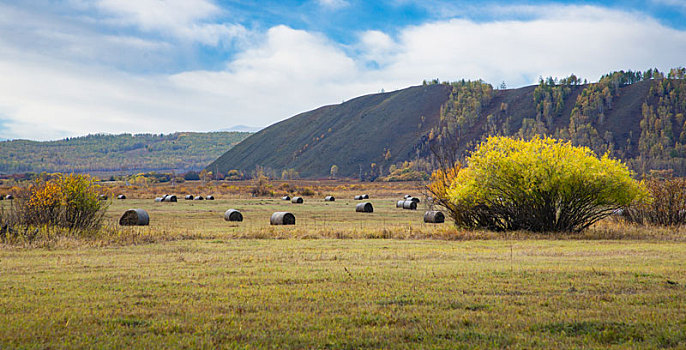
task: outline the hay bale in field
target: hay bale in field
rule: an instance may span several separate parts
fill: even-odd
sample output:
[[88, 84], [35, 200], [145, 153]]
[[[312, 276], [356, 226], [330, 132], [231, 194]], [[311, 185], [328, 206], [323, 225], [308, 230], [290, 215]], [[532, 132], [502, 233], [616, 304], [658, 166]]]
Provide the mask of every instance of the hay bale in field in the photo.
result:
[[156, 202], [162, 202], [163, 198], [162, 197], [158, 197], [153, 200]]
[[241, 222], [243, 221], [243, 217], [241, 213], [237, 210], [233, 209], [230, 209], [225, 212], [224, 217], [225, 221], [234, 221]]
[[289, 201], [291, 200], [291, 197], [287, 195], [285, 196], [284, 197], [283, 195], [282, 200]]
[[177, 196], [173, 195], [166, 195], [162, 197], [162, 202], [177, 202]]
[[274, 213], [273, 213], [270, 219], [270, 224], [273, 225], [295, 225], [295, 217], [292, 213], [286, 212], [276, 212]]
[[199, 195], [195, 197], [194, 200], [204, 200], [204, 197], [200, 195]]
[[213, 200], [215, 199], [214, 196], [210, 195], [208, 195], [207, 197], [206, 195], [206, 200]]
[[291, 199], [292, 204], [293, 203], [298, 204], [302, 204], [304, 201], [302, 197], [301, 197], [296, 196]]
[[331, 196], [326, 196], [324, 200], [327, 201], [335, 201], [335, 197]]
[[398, 202], [397, 200], [396, 207], [397, 208], [403, 208], [403, 203], [406, 201], [404, 200], [399, 200]]
[[102, 194], [100, 195], [99, 196], [99, 200], [107, 200], [108, 198], [108, 196], [103, 194]]
[[369, 195], [368, 194], [364, 194], [360, 197], [362, 197], [362, 199], [369, 199]]
[[5, 199], [8, 200], [13, 200], [14, 198], [14, 196], [10, 194], [9, 194], [5, 196]]
[[117, 199], [122, 200], [127, 198], [125, 195], [121, 194], [117, 196]]
[[128, 209], [122, 216], [119, 221], [119, 225], [124, 226], [142, 226], [149, 225], [149, 215], [145, 210], [141, 209]]
[[420, 203], [420, 199], [416, 197], [411, 197], [405, 200], [409, 200], [413, 201], [418, 204]]
[[407, 200], [403, 202], [403, 209], [414, 210], [418, 209], [417, 208], [417, 203], [411, 200]]
[[439, 211], [427, 211], [424, 216], [424, 222], [427, 223], [444, 223], [445, 219], [445, 217], [443, 213]]
[[362, 196], [363, 195], [355, 195], [354, 198], [354, 200], [361, 200], [363, 199]]
[[373, 212], [373, 208], [372, 203], [368, 202], [364, 202], [362, 203], [358, 203], [356, 206], [356, 212], [372, 213]]
[[194, 198], [194, 196], [189, 194], [190, 195], [187, 195], [183, 198], [186, 200], [193, 200]]

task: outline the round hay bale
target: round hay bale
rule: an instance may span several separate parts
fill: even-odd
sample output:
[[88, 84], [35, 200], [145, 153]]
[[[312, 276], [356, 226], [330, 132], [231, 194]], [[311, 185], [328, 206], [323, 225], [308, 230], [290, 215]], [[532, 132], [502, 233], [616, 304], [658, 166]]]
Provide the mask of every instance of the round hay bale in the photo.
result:
[[335, 201], [335, 197], [331, 196], [326, 196], [324, 200], [327, 201]]
[[233, 209], [230, 209], [225, 212], [224, 217], [225, 221], [234, 221], [241, 222], [243, 221], [243, 217], [241, 213], [237, 210]]
[[213, 200], [215, 199], [213, 195], [208, 195], [207, 197], [206, 195], [206, 200]]
[[161, 200], [164, 202], [177, 202], [177, 196], [173, 195], [167, 195]]
[[406, 201], [404, 200], [399, 200], [398, 202], [397, 200], [396, 207], [397, 208], [403, 208], [403, 203]]
[[443, 223], [445, 222], [445, 218], [444, 214], [440, 211], [426, 211], [424, 215], [424, 222], [427, 223]]
[[5, 199], [8, 200], [13, 200], [14, 198], [14, 196], [10, 194], [9, 194], [5, 196]]
[[162, 202], [163, 200], [163, 198], [162, 197], [158, 197], [153, 200], [156, 202]]
[[403, 202], [403, 209], [414, 210], [418, 209], [417, 208], [417, 203], [411, 200], [407, 200]]
[[122, 200], [127, 198], [125, 195], [121, 194], [117, 196], [117, 199]]
[[289, 201], [291, 200], [291, 197], [287, 195], [285, 196], [284, 197], [283, 195], [282, 200]]
[[355, 195], [354, 198], [354, 200], [362, 200], [362, 196], [360, 195]]
[[273, 213], [270, 219], [270, 224], [273, 225], [295, 225], [295, 217], [292, 213], [286, 212], [276, 212], [274, 213]]
[[302, 204], [304, 201], [302, 197], [299, 197], [297, 196], [292, 198], [291, 202], [297, 204]]
[[369, 195], [367, 194], [363, 194], [361, 197], [361, 199], [369, 199]]
[[149, 215], [145, 210], [141, 209], [129, 209], [123, 214], [119, 221], [119, 225], [124, 226], [142, 226], [149, 225]]
[[193, 200], [194, 198], [194, 196], [189, 194], [190, 195], [187, 195], [183, 198], [186, 200]]
[[420, 203], [420, 199], [416, 197], [411, 197], [405, 200], [409, 200], [413, 201], [418, 204]]
[[356, 212], [372, 213], [373, 212], [373, 208], [372, 203], [368, 202], [361, 202], [363, 203], [358, 203], [356, 206]]
[[106, 200], [109, 198], [107, 197], [109, 196], [103, 194], [99, 195], [99, 199], [102, 200]]
[[194, 200], [204, 200], [204, 197], [200, 195], [199, 195], [195, 197]]

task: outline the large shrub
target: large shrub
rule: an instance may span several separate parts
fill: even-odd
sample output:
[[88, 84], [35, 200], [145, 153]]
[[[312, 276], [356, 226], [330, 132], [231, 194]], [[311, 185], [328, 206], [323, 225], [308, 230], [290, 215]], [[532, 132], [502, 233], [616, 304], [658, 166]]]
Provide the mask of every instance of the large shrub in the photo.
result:
[[643, 195], [645, 191], [639, 183], [631, 178], [631, 173], [624, 164], [607, 156], [597, 157], [591, 150], [553, 139], [536, 137], [530, 141], [518, 140], [505, 137], [491, 137], [480, 145], [468, 159], [468, 166], [458, 171], [445, 192], [450, 205], [446, 210], [458, 212], [451, 215], [459, 226], [475, 228], [479, 227], [495, 230], [527, 230], [538, 232], [580, 231]]
[[86, 175], [77, 175], [73, 174], [67, 175], [60, 174], [48, 180], [39, 179], [29, 186], [19, 198], [11, 216], [14, 222], [21, 225], [59, 227], [71, 230], [84, 230], [99, 229], [109, 202], [100, 198], [101, 187], [95, 183], [94, 179]]

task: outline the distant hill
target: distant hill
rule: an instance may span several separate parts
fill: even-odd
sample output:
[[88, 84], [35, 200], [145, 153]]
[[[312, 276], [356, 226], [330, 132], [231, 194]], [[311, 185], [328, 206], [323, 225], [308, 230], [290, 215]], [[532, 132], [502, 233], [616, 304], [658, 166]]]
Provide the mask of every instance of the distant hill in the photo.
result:
[[300, 114], [266, 128], [248, 138], [210, 164], [207, 168], [226, 172], [231, 169], [238, 169], [249, 172], [259, 165], [280, 171], [284, 169], [295, 168], [302, 177], [318, 177], [328, 175], [332, 165], [337, 165], [341, 176], [357, 176], [362, 167], [365, 172], [371, 163], [392, 163], [416, 157], [416, 147], [438, 121], [442, 105], [448, 100], [451, 90], [446, 84], [414, 87], [393, 92], [368, 95], [353, 99], [338, 105], [327, 106]]
[[686, 68], [676, 68], [665, 74], [652, 69], [645, 72], [618, 71], [604, 76], [596, 83], [582, 83], [575, 75], [562, 79], [541, 79], [540, 84], [516, 89], [498, 90], [481, 81], [461, 81], [453, 83], [432, 82], [393, 92], [367, 95], [336, 105], [327, 106], [303, 113], [270, 126], [251, 136], [210, 164], [206, 169], [224, 172], [235, 169], [248, 173], [258, 166], [271, 170], [278, 176], [282, 170], [293, 169], [303, 177], [327, 177], [333, 164], [338, 166], [338, 175], [355, 177], [364, 173], [386, 174], [402, 162], [418, 159], [435, 162], [431, 149], [450, 150], [456, 159], [461, 159], [480, 142], [490, 135], [502, 135], [527, 138], [537, 135], [549, 135], [591, 148], [599, 154], [609, 153], [624, 160], [639, 175], [653, 169], [673, 169], [678, 175], [686, 175]]
[[212, 132], [208, 133], [181, 132], [170, 134], [128, 134], [112, 135], [100, 134], [69, 138], [63, 140], [41, 142], [24, 140], [0, 141], [0, 173], [37, 172], [77, 172], [100, 173], [117, 173], [128, 174], [149, 171], [176, 171], [199, 170], [224, 152], [252, 134], [245, 132]]
[[264, 128], [262, 127], [257, 127], [242, 125], [236, 125], [229, 128], [222, 129], [217, 131], [226, 132], [249, 132], [254, 133], [259, 131]]

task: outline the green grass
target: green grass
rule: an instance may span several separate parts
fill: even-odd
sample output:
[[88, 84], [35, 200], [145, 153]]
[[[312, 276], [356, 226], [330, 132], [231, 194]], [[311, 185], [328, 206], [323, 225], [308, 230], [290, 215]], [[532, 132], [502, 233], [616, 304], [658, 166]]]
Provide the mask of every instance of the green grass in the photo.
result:
[[485, 241], [322, 239], [259, 240], [213, 238], [105, 248], [0, 250], [0, 348], [323, 348], [346, 349], [369, 348], [653, 348], [686, 346], [686, 245], [674, 242], [616, 241], [495, 240]]

